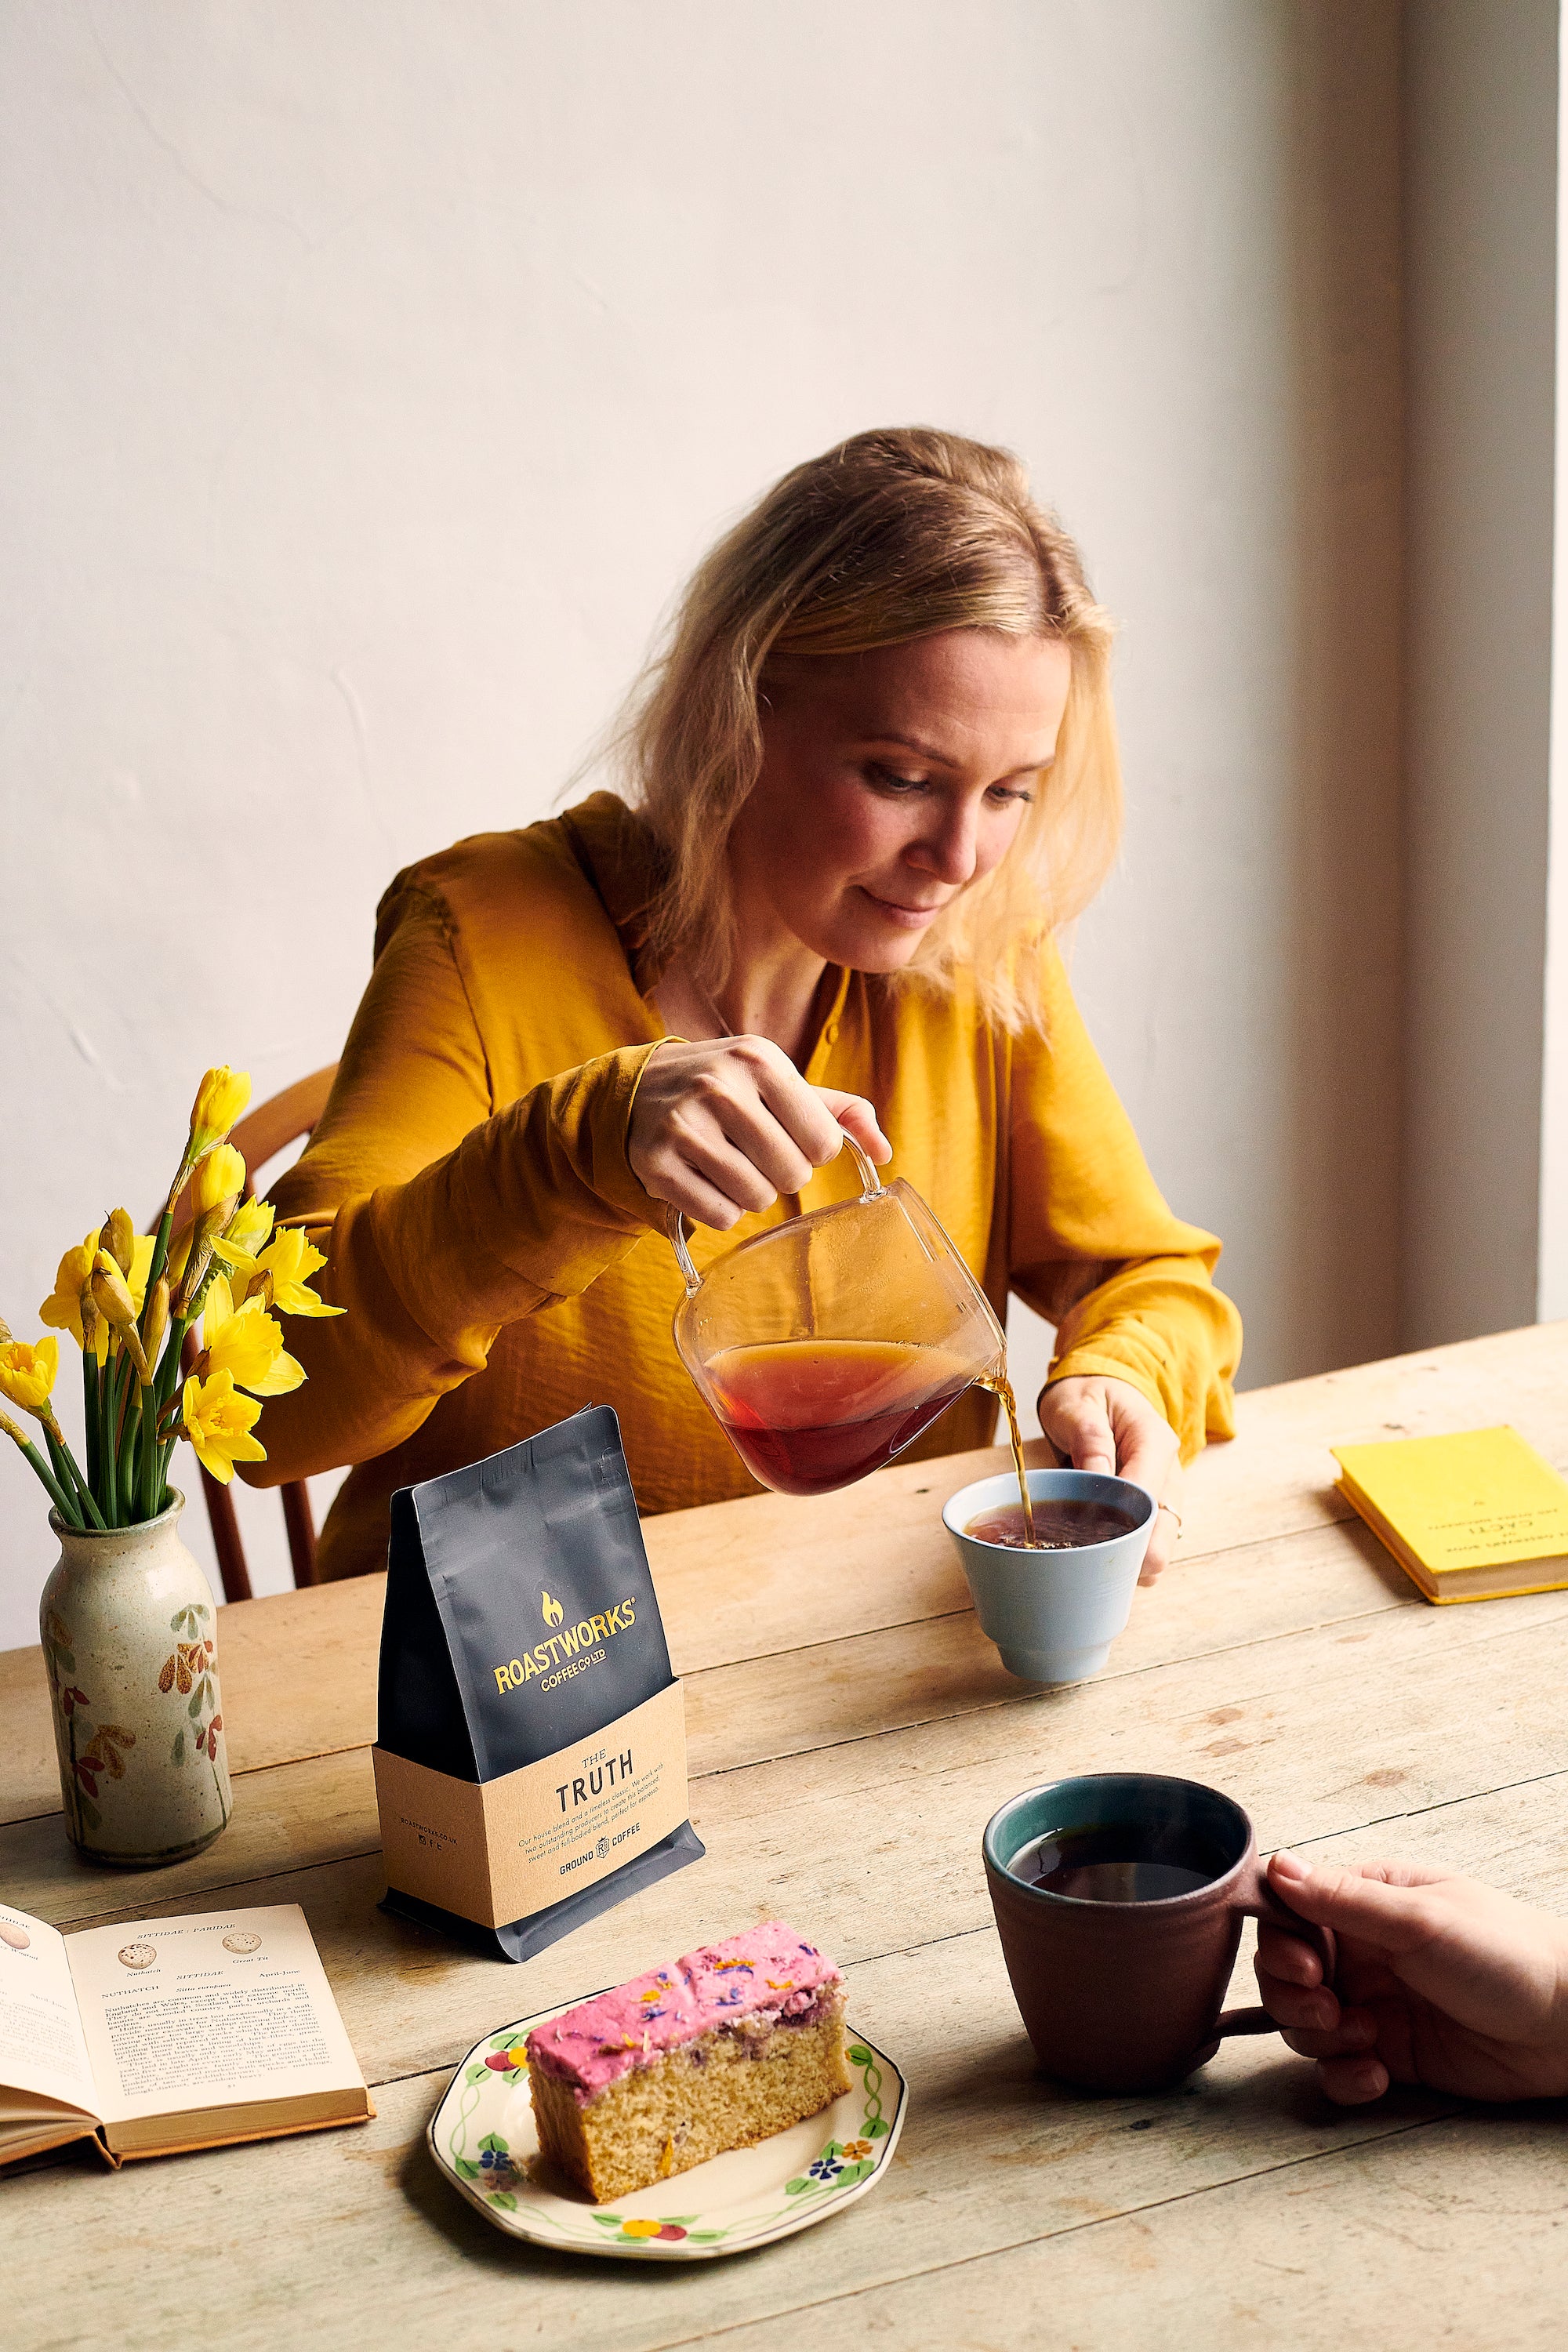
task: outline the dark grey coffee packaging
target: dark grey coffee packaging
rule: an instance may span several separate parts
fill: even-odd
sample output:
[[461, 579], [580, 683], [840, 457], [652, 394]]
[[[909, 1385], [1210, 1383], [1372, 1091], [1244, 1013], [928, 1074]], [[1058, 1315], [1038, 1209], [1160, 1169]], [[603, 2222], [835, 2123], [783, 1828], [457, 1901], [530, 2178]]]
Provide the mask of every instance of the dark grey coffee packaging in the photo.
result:
[[602, 1406], [585, 1411], [479, 1463], [394, 1494], [374, 1761], [390, 1907], [514, 1960], [524, 1960], [623, 1898], [703, 1855], [688, 1817], [682, 1687], [673, 1675], [615, 1413]]

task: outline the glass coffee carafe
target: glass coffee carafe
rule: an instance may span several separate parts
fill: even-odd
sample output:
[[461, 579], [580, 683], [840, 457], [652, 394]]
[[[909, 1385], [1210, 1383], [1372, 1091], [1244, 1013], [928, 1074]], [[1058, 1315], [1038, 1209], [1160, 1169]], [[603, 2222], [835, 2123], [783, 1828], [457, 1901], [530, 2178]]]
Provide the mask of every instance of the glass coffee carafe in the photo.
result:
[[901, 1453], [972, 1381], [1003, 1391], [1005, 1373], [1005, 1338], [988, 1301], [932, 1211], [902, 1178], [883, 1185], [858, 1145], [845, 1137], [863, 1183], [860, 1197], [806, 1212], [740, 1244], [699, 1276], [687, 1247], [684, 1220], [672, 1210], [668, 1225], [688, 1288], [672, 1327], [678, 1350], [699, 1390], [746, 1465], [762, 1484], [792, 1496], [822, 1493], [853, 1483]]

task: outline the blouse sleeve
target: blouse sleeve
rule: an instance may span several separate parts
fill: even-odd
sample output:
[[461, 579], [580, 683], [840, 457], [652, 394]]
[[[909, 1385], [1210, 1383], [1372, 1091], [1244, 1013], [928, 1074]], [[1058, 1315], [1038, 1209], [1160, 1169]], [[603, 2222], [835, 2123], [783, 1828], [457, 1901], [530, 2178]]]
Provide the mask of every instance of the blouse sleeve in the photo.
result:
[[1179, 1435], [1184, 1460], [1199, 1451], [1208, 1437], [1234, 1434], [1233, 1382], [1242, 1345], [1239, 1316], [1211, 1279], [1222, 1246], [1215, 1237], [1173, 1217], [1152, 1180], [1132, 1128], [1088, 1035], [1055, 948], [1047, 947], [1047, 1030], [1013, 1044], [1009, 1135], [1009, 1277], [1012, 1287], [1058, 1328], [1049, 1381], [1084, 1373], [1127, 1380], [1157, 1407]]
[[482, 1368], [501, 1327], [584, 1289], [632, 1249], [661, 1213], [630, 1171], [624, 1144], [632, 1101], [653, 1044], [615, 1051], [551, 1078], [498, 1110], [480, 1037], [438, 900], [405, 885], [384, 907], [381, 946], [323, 1116], [302, 1159], [271, 1189], [279, 1216], [304, 1223], [329, 1259], [318, 1283], [323, 1298], [347, 1311], [331, 1318], [289, 1318], [288, 1345], [306, 1368], [306, 1385], [268, 1403], [263, 1430], [268, 1459], [246, 1470], [253, 1485], [273, 1485], [376, 1456], [411, 1435], [443, 1394]]

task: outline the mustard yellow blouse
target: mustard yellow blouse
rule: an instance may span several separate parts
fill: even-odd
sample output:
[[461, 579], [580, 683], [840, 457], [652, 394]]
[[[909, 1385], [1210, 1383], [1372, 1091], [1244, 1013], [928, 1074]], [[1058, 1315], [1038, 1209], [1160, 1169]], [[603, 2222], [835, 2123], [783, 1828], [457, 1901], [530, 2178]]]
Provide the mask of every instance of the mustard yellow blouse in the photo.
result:
[[[241, 1474], [262, 1485], [353, 1464], [322, 1532], [322, 1574], [342, 1578], [384, 1563], [390, 1492], [513, 1443], [593, 1401], [616, 1407], [639, 1505], [647, 1514], [757, 1491], [679, 1362], [669, 1328], [683, 1288], [662, 1217], [626, 1164], [627, 1111], [644, 1062], [664, 1034], [639, 939], [650, 873], [639, 822], [615, 796], [600, 793], [557, 820], [465, 841], [398, 876], [380, 908], [374, 966], [324, 1116], [300, 1161], [273, 1189], [280, 1215], [309, 1218], [330, 1257], [320, 1287], [346, 1315], [289, 1326], [309, 1383], [268, 1403], [261, 1430], [268, 1457]], [[1230, 1435], [1240, 1320], [1210, 1279], [1220, 1244], [1171, 1215], [1084, 1029], [1054, 949], [1047, 946], [1047, 1031], [1016, 1037], [990, 1024], [962, 984], [953, 995], [842, 971], [804, 1076], [873, 1100], [900, 1173], [930, 1202], [1002, 1316], [1011, 1289], [1059, 1326], [1053, 1375], [1107, 1373], [1131, 1381], [1167, 1416], [1190, 1456], [1209, 1434]], [[915, 1459], [991, 1442], [995, 1400], [972, 1389], [910, 1450]], [[794, 1211], [783, 1202], [722, 1236], [700, 1229], [691, 1244], [698, 1265]], [[856, 1181], [847, 1154], [815, 1179], [805, 1205], [849, 1195]]]

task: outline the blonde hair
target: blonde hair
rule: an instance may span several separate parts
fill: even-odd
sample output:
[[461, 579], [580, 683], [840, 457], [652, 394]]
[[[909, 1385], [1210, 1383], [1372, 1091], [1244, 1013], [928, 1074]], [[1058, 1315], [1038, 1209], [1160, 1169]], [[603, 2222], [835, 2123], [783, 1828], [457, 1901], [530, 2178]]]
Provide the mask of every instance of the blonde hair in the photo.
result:
[[635, 689], [618, 734], [627, 797], [640, 812], [660, 851], [663, 878], [647, 911], [647, 946], [660, 961], [679, 955], [710, 990], [723, 984], [734, 951], [725, 853], [730, 831], [760, 772], [763, 751], [760, 713], [770, 664], [859, 653], [963, 627], [1060, 639], [1069, 649], [1072, 676], [1055, 758], [1005, 858], [932, 923], [907, 972], [945, 992], [966, 972], [987, 1015], [1011, 1030], [1040, 1022], [1038, 958], [1017, 949], [1075, 918], [1096, 894], [1115, 855], [1122, 811], [1120, 766], [1109, 679], [1111, 622], [1089, 593], [1078, 549], [1055, 519], [1032, 501], [1024, 466], [1011, 453], [931, 428], [863, 432], [785, 475], [714, 547], [688, 583], [663, 643]]

